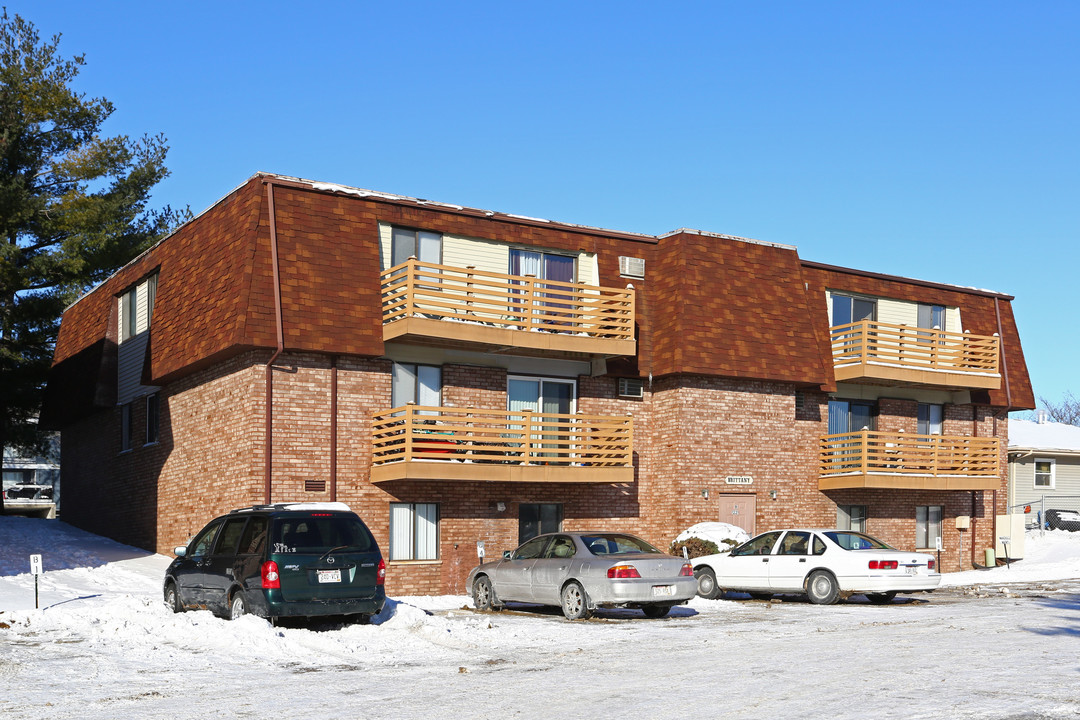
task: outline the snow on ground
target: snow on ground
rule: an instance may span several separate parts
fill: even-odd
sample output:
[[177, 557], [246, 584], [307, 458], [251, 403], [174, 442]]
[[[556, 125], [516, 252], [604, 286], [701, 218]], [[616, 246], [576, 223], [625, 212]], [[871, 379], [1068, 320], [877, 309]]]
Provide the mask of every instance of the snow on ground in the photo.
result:
[[[372, 625], [277, 627], [251, 616], [230, 623], [200, 611], [173, 615], [161, 603], [161, 578], [169, 559], [99, 538], [56, 521], [2, 517], [0, 531], [0, 717], [10, 720], [49, 718], [164, 718], [263, 717], [270, 713], [309, 718], [621, 718], [655, 717], [808, 718], [1075, 718], [1080, 716], [1080, 658], [1074, 649], [1080, 632], [1080, 533], [1052, 532], [1027, 537], [1027, 557], [1011, 567], [947, 576], [947, 588], [874, 607], [857, 597], [836, 606], [815, 606], [795, 597], [767, 601], [696, 599], [664, 620], [645, 620], [637, 610], [602, 611], [594, 621], [569, 623], [555, 610], [524, 608], [496, 613], [475, 613], [467, 596], [394, 597]], [[35, 610], [28, 554], [42, 553], [46, 572], [40, 579], [40, 609]]]

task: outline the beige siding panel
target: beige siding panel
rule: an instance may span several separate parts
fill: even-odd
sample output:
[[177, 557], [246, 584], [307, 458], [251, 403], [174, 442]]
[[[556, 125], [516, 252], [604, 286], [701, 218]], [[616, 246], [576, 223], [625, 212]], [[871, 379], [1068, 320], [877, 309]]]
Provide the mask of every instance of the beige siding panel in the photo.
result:
[[388, 269], [390, 261], [392, 257], [391, 244], [392, 233], [390, 224], [383, 223], [379, 223], [380, 262], [380, 266], [382, 270]]
[[140, 396], [156, 391], [155, 387], [142, 386], [140, 383], [150, 332], [141, 332], [118, 346], [118, 389], [117, 402], [121, 405], [125, 404]]
[[877, 303], [877, 320], [883, 323], [897, 325], [905, 325], [914, 327], [918, 326], [918, 303], [882, 298]]
[[509, 266], [509, 247], [506, 243], [448, 235], [443, 235], [443, 264], [456, 267], [463, 267], [473, 266], [478, 270], [504, 274], [508, 272]]
[[959, 333], [965, 331], [962, 326], [960, 312], [959, 308], [951, 308], [946, 308], [945, 316], [946, 326], [944, 329], [948, 332], [955, 332]]
[[149, 327], [149, 309], [148, 305], [149, 299], [149, 285], [148, 281], [144, 281], [137, 286], [136, 291], [136, 333], [144, 333]]

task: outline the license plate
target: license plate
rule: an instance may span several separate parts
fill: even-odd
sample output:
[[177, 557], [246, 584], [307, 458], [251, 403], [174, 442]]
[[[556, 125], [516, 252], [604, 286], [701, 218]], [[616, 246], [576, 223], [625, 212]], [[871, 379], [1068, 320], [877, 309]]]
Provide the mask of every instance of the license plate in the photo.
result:
[[905, 570], [908, 575], [917, 575], [918, 573], [918, 568], [914, 566], [909, 566], [905, 568]]
[[672, 585], [658, 585], [652, 587], [652, 592], [653, 596], [670, 596], [674, 595], [675, 587]]
[[337, 568], [332, 570], [318, 570], [317, 573], [319, 583], [341, 583], [341, 571]]

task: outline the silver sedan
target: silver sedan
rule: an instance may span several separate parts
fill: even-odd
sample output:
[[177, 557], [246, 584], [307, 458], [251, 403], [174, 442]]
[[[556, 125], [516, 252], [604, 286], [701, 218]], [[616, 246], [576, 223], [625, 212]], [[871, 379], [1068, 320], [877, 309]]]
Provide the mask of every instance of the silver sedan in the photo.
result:
[[629, 607], [642, 609], [647, 617], [658, 618], [667, 615], [672, 606], [685, 603], [696, 594], [697, 586], [691, 565], [682, 559], [664, 553], [643, 540], [628, 534], [604, 532], [563, 532], [541, 535], [531, 539], [512, 552], [507, 551], [499, 561], [479, 565], [470, 572], [467, 582], [478, 610], [498, 610], [508, 601], [560, 606], [569, 620], [588, 618], [597, 607]]

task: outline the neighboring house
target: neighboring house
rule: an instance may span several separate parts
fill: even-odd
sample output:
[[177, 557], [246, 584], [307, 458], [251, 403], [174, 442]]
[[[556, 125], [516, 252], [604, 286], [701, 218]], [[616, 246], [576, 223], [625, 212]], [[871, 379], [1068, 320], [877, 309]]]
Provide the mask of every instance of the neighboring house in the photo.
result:
[[719, 519], [755, 531], [794, 525], [859, 527], [902, 548], [934, 548], [941, 538], [945, 568], [968, 567], [995, 540], [995, 516], [1005, 509], [1007, 410], [1034, 406], [1009, 295], [804, 262], [793, 247], [689, 230], [653, 236], [597, 229], [259, 173], [110, 278], [64, 312], [42, 421], [62, 431], [65, 520], [126, 542], [167, 552], [224, 509], [270, 501], [339, 500], [362, 514], [390, 557], [388, 580], [398, 594], [458, 592], [483, 540], [488, 558], [550, 528], [634, 531], [662, 547], [695, 522]]
[[[56, 507], [59, 501], [59, 466], [51, 457], [19, 457], [9, 448], [4, 449], [2, 465], [2, 491], [6, 493], [11, 492], [11, 498], [5, 502], [5, 514], [26, 514], [41, 515], [52, 518], [56, 516]], [[35, 492], [34, 488], [46, 488]]]
[[1048, 510], [1080, 511], [1080, 427], [1047, 421], [1044, 414], [1040, 414], [1038, 421], [1010, 420], [1008, 453], [1009, 473], [1009, 505], [1015, 507], [1031, 506], [1031, 522], [1037, 524], [1041, 514]]

